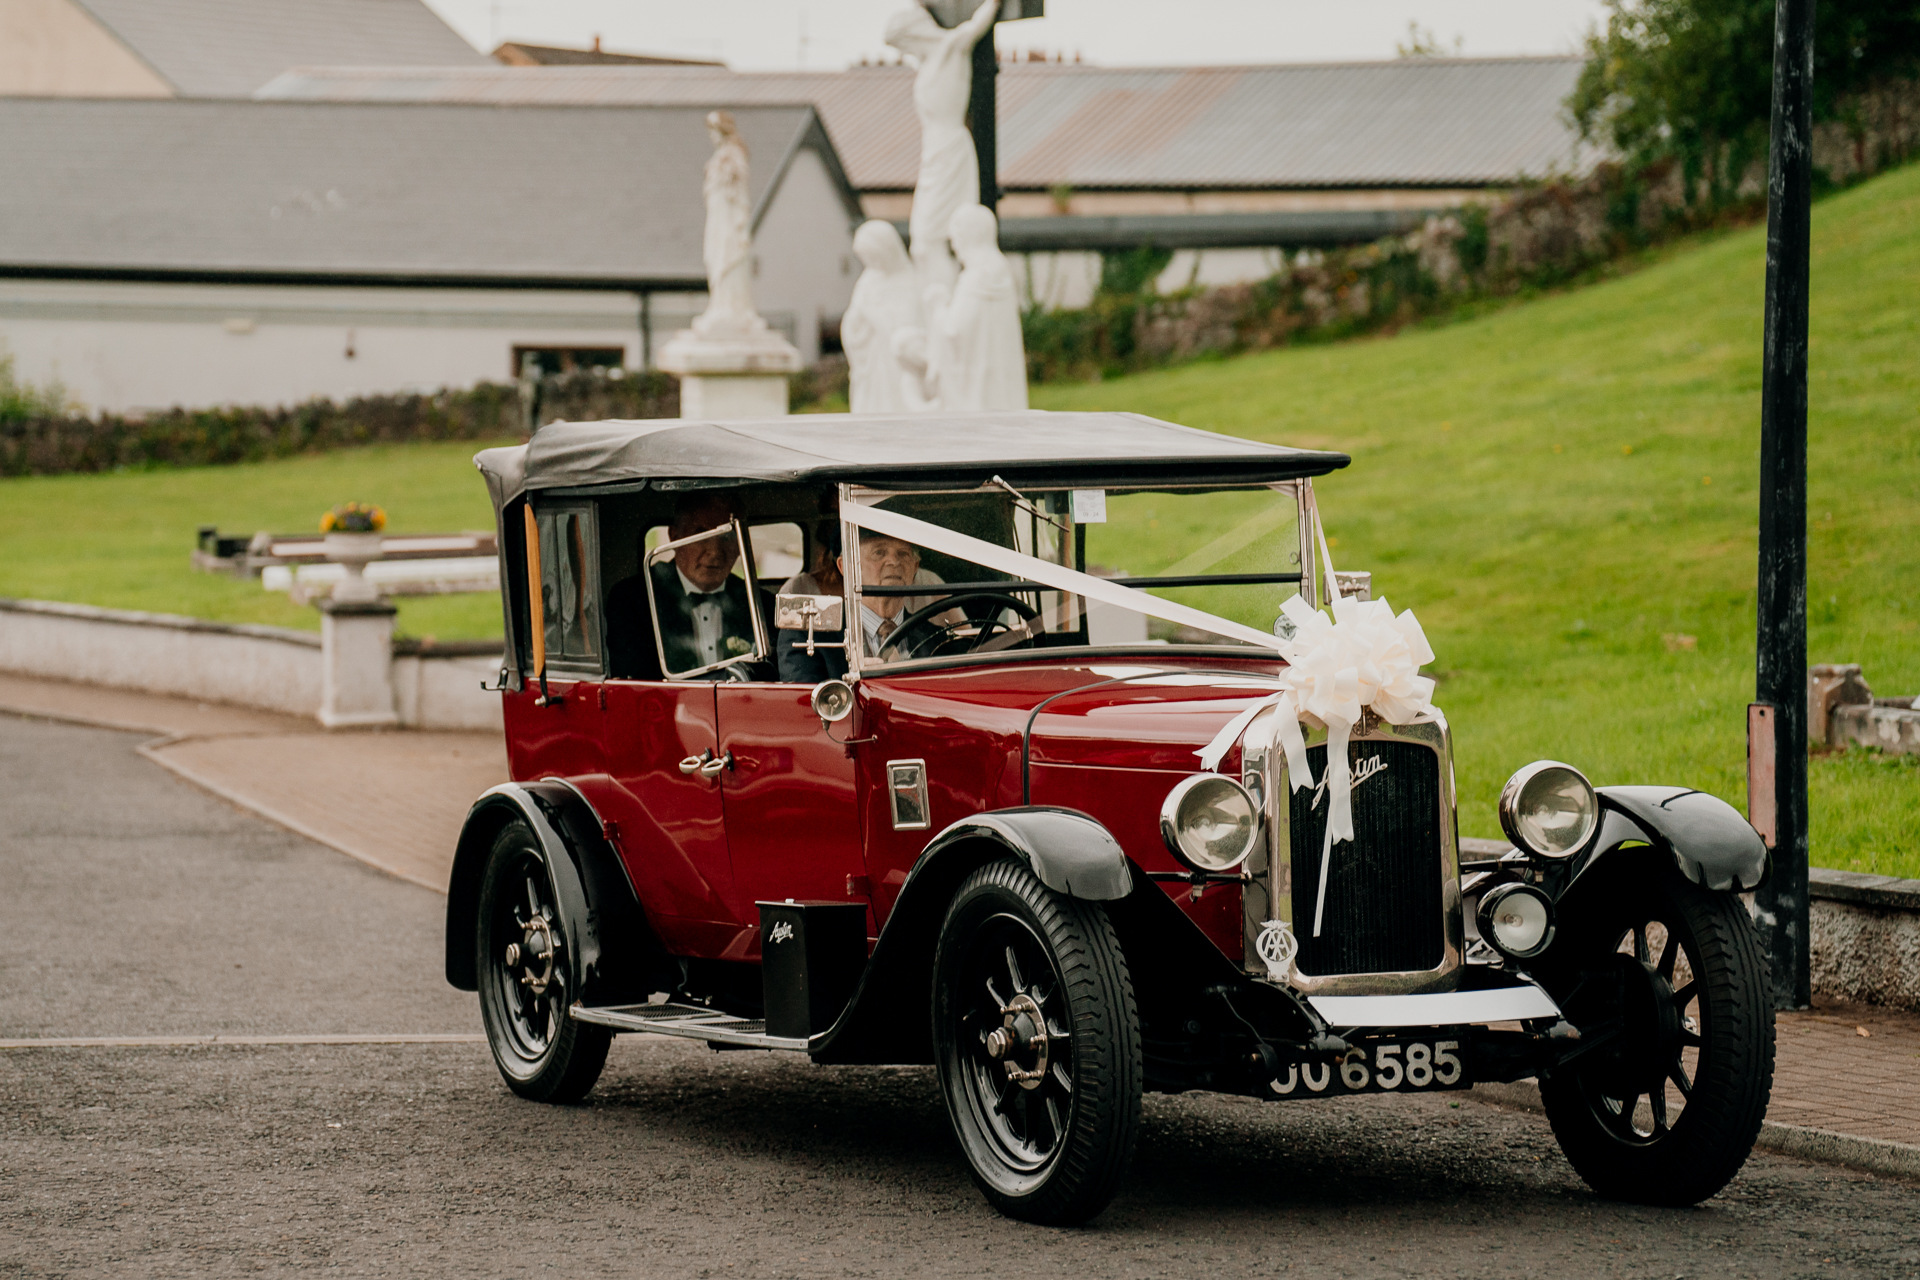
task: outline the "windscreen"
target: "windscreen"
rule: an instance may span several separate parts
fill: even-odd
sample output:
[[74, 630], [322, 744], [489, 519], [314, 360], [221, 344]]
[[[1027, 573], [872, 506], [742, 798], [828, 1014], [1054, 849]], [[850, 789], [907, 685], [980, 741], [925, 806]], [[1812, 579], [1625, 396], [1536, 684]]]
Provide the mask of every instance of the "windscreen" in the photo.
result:
[[962, 493], [921, 493], [880, 497], [871, 505], [937, 527], [913, 537], [861, 529], [855, 579], [865, 665], [1017, 650], [1162, 645], [1234, 646], [1251, 642], [1221, 636], [1189, 621], [1170, 621], [1034, 580], [1011, 564], [983, 565], [956, 534], [1092, 575], [1270, 635], [1283, 601], [1300, 590], [1302, 554], [1298, 487], [1196, 490], [986, 489]]

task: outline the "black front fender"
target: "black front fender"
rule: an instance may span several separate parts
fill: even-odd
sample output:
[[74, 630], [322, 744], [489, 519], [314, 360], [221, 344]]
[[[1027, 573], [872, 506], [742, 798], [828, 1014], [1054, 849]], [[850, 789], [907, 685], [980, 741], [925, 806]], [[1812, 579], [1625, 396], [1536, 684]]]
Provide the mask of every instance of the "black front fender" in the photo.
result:
[[1569, 886], [1624, 844], [1645, 843], [1668, 854], [1685, 878], [1710, 890], [1748, 892], [1765, 881], [1771, 870], [1770, 855], [1758, 833], [1730, 804], [1710, 794], [1685, 788], [1652, 786], [1623, 786], [1597, 789], [1601, 807], [1601, 825], [1595, 840], [1580, 861]]
[[1011, 854], [1023, 860], [1048, 889], [1082, 899], [1114, 903], [1129, 896], [1134, 875], [1122, 849], [1110, 833], [1091, 816], [1064, 808], [1021, 807], [978, 814], [947, 827], [925, 847], [904, 882], [849, 1005], [828, 1031], [814, 1037], [809, 1049], [815, 1061], [826, 1063], [930, 1063], [929, 1004], [934, 949], [948, 905], [963, 880], [975, 869]]
[[985, 812], [955, 823], [940, 833], [922, 853], [920, 863], [938, 857], [951, 846], [982, 840], [999, 845], [1025, 860], [1046, 887], [1075, 898], [1109, 902], [1126, 897], [1133, 887], [1128, 861], [1119, 843], [1098, 820], [1078, 811], [1064, 808], [1030, 806]]
[[591, 805], [571, 786], [557, 780], [502, 784], [483, 794], [470, 811], [458, 842], [449, 890], [445, 961], [448, 983], [461, 990], [478, 989], [475, 945], [481, 882], [492, 847], [501, 830], [516, 819], [527, 824], [546, 853], [565, 936], [572, 942], [568, 961], [573, 991], [587, 1004], [603, 1004], [646, 999], [652, 971], [665, 956], [646, 921], [625, 870]]

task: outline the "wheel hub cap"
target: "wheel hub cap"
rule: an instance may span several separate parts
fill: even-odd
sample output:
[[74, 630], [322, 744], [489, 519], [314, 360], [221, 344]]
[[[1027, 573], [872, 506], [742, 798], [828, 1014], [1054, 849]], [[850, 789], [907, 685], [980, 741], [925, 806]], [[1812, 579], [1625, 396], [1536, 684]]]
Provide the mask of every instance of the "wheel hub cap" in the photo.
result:
[[989, 1057], [1001, 1063], [1010, 1080], [1029, 1090], [1037, 1088], [1046, 1075], [1049, 1065], [1051, 1038], [1045, 1028], [1044, 1016], [1039, 1006], [1028, 994], [1014, 996], [1000, 1011], [1003, 1021], [1001, 1026], [987, 1034], [985, 1045]]
[[509, 943], [505, 950], [504, 959], [508, 969], [519, 969], [518, 981], [537, 996], [545, 993], [554, 976], [556, 947], [552, 926], [544, 915], [535, 915], [524, 925], [522, 939], [517, 943]]
[[1673, 986], [1651, 965], [1623, 953], [1615, 960], [1615, 974], [1618, 985], [1618, 1012], [1624, 1030], [1611, 1057], [1609, 1075], [1619, 1088], [1658, 1087], [1679, 1049], [1683, 1027], [1679, 1011], [1675, 1006]]

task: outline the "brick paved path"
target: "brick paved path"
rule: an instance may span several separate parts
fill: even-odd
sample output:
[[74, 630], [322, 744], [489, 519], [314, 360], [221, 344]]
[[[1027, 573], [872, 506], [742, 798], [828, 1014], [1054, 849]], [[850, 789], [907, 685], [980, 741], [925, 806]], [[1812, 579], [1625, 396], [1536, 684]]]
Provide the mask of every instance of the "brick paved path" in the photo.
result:
[[1871, 1006], [1842, 1004], [1817, 999], [1813, 1011], [1780, 1014], [1777, 1023], [1777, 1064], [1769, 1119], [1778, 1123], [1824, 1129], [1879, 1140], [1920, 1146], [1920, 1014]]
[[[460, 822], [476, 795], [508, 777], [503, 742], [493, 733], [325, 732], [310, 721], [165, 697], [0, 675], [0, 709], [176, 735], [146, 748], [149, 757], [228, 799], [321, 842], [413, 882], [444, 892]], [[1810, 1012], [1781, 1014], [1778, 1024], [1778, 1060], [1769, 1121], [1920, 1148], [1920, 1015], [1875, 1007], [1822, 1004]]]

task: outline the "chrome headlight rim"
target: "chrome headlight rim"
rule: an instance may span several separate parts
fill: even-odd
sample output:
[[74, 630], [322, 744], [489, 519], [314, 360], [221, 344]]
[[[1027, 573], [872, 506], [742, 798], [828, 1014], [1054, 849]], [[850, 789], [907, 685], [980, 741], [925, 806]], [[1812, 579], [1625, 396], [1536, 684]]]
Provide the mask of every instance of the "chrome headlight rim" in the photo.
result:
[[[1557, 931], [1557, 920], [1552, 899], [1536, 886], [1517, 881], [1509, 881], [1493, 887], [1481, 895], [1475, 911], [1475, 918], [1481, 938], [1506, 957], [1517, 960], [1527, 960], [1539, 956], [1551, 946]], [[1538, 901], [1547, 917], [1539, 942], [1528, 948], [1515, 948], [1502, 943], [1494, 926], [1495, 916], [1502, 903], [1516, 895]]]
[[[1163, 841], [1171, 854], [1184, 866], [1195, 872], [1212, 875], [1227, 874], [1242, 866], [1258, 848], [1263, 828], [1259, 805], [1247, 788], [1238, 781], [1224, 774], [1200, 773], [1184, 778], [1171, 789], [1163, 802], [1160, 814], [1160, 829]], [[1183, 806], [1199, 790], [1208, 787], [1226, 787], [1244, 801], [1251, 816], [1243, 849], [1234, 858], [1209, 865], [1206, 855], [1197, 855], [1185, 847], [1181, 839], [1182, 825], [1180, 820]]]
[[[1590, 842], [1599, 825], [1599, 808], [1597, 792], [1584, 774], [1574, 766], [1555, 760], [1539, 760], [1525, 766], [1511, 776], [1503, 788], [1498, 801], [1498, 814], [1503, 831], [1514, 846], [1532, 856], [1553, 860], [1564, 860], [1575, 855]], [[1585, 795], [1584, 813], [1586, 818], [1577, 839], [1562, 849], [1547, 848], [1529, 838], [1521, 810], [1522, 801], [1530, 785], [1543, 776], [1554, 772], [1566, 773], [1578, 782]]]

